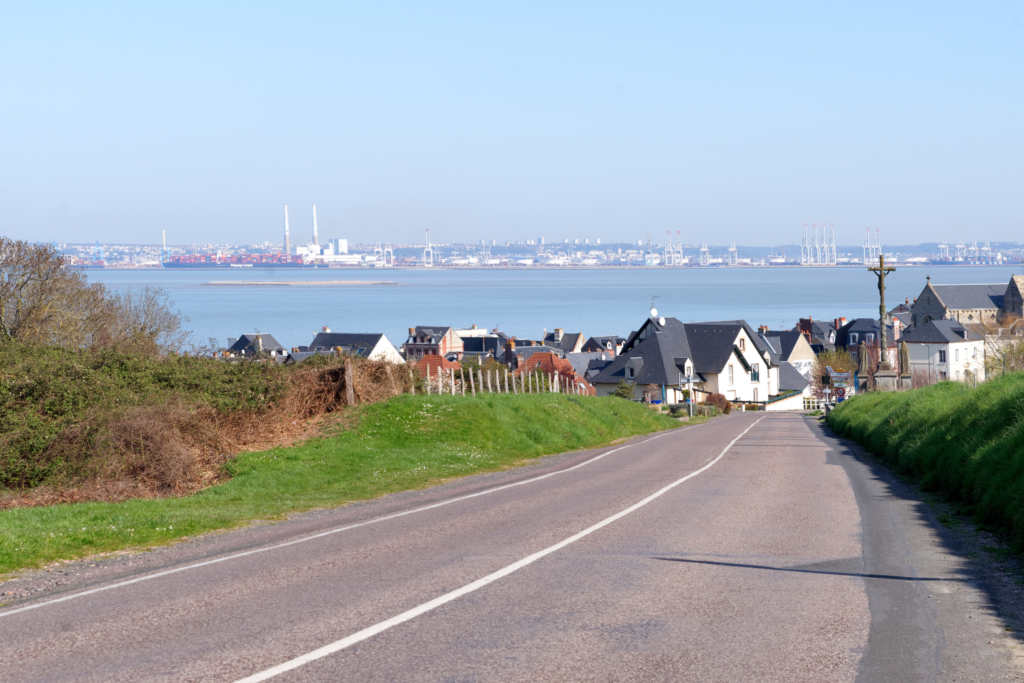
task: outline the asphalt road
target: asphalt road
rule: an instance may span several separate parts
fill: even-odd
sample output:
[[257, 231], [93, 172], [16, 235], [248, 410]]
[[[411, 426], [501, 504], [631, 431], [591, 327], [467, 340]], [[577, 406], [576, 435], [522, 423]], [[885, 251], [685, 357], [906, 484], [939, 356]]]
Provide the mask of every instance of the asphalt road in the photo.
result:
[[[479, 477], [233, 533], [214, 535], [173, 548], [85, 565], [58, 586], [0, 609], [0, 681], [903, 681], [1012, 679], [1009, 654], [988, 641], [998, 625], [941, 543], [923, 516], [841, 443], [829, 438], [813, 420], [790, 414], [734, 414], [707, 424], [632, 441], [625, 446], [549, 458], [532, 467]], [[978, 609], [975, 623], [960, 618], [965, 599]]]

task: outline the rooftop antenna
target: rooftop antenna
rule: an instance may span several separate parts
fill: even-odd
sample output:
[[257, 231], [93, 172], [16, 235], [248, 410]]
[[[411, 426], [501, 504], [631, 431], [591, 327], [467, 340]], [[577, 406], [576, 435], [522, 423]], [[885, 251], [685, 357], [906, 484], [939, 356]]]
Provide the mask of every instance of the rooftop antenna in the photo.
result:
[[287, 256], [290, 252], [290, 237], [289, 232], [288, 209], [288, 205], [284, 203], [284, 251]]
[[319, 246], [318, 239], [317, 221], [316, 214], [316, 206], [314, 203], [312, 206], [312, 229], [313, 227], [312, 242], [313, 244]]
[[656, 318], [658, 314], [657, 310], [655, 307], [655, 302], [657, 298], [660, 298], [660, 296], [654, 295], [652, 297], [650, 314], [652, 318]]

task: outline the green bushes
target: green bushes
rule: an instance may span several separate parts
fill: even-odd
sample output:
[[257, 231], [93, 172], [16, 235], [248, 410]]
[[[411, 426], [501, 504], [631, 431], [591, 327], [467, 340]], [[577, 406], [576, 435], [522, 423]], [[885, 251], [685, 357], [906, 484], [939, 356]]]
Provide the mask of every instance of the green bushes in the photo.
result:
[[162, 359], [110, 349], [79, 351], [15, 342], [0, 343], [0, 487], [22, 489], [48, 483], [78, 481], [123, 467], [125, 450], [153, 459], [162, 457], [161, 450], [175, 439], [166, 430], [185, 429], [195, 441], [209, 438], [198, 433], [203, 428], [193, 421], [199, 411], [207, 411], [213, 415], [243, 412], [256, 414], [282, 398], [288, 386], [283, 369], [270, 363], [227, 363], [194, 356], [172, 356]]
[[906, 392], [859, 395], [843, 403], [827, 417], [828, 424], [839, 434], [854, 439], [885, 460], [899, 472], [919, 479], [926, 490], [942, 492], [962, 504], [964, 512], [973, 515], [977, 522], [996, 529], [1007, 537], [1018, 552], [1024, 551], [1024, 374], [1011, 374], [984, 383], [975, 388], [954, 382], [946, 382]]

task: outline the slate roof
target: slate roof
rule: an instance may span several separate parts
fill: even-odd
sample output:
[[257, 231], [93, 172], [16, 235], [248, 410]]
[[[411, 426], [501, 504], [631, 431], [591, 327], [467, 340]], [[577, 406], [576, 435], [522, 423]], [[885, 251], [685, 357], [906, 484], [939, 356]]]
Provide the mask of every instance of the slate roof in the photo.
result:
[[[701, 323], [684, 323], [674, 318], [666, 318], [664, 326], [651, 317], [631, 338], [620, 354], [592, 380], [596, 383], [616, 383], [627, 376], [626, 367], [632, 360], [635, 367], [637, 358], [642, 362], [633, 380], [637, 384], [675, 385], [684, 371], [685, 361], [690, 358], [695, 374], [719, 373], [734, 353], [734, 341], [746, 324], [731, 322]], [[640, 341], [639, 336], [647, 328], [654, 332]]]
[[[839, 329], [836, 334], [836, 338], [835, 347], [840, 348], [849, 347], [848, 340], [850, 332], [856, 332], [859, 336], [858, 343], [864, 340], [862, 336], [866, 333], [872, 333], [876, 335], [875, 341], [878, 341], [879, 329], [878, 320], [874, 318], [856, 318]], [[891, 325], [887, 324], [886, 328], [887, 342], [890, 344], [894, 343], [894, 333]]]
[[469, 337], [463, 338], [463, 353], [471, 355], [483, 355], [490, 354], [496, 358], [499, 356], [504, 349], [508, 337], [504, 333], [499, 333], [495, 335], [489, 335], [477, 337]]
[[947, 309], [959, 310], [968, 309], [1002, 309], [1003, 298], [1007, 288], [1006, 284], [972, 284], [940, 285], [932, 284], [931, 286]]
[[276, 351], [287, 351], [271, 334], [260, 334], [245, 334], [238, 338], [234, 343], [229, 346], [228, 351], [232, 353], [240, 354], [244, 353], [247, 354], [256, 352], [259, 348], [256, 339], [258, 335], [262, 340], [263, 349], [265, 352]]
[[322, 332], [317, 334], [313, 341], [307, 347], [300, 347], [300, 351], [309, 352], [320, 350], [330, 350], [340, 346], [345, 354], [360, 356], [368, 356], [378, 344], [384, 335], [380, 333], [346, 333]]
[[807, 379], [788, 361], [783, 361], [779, 367], [779, 388], [780, 392], [793, 390], [802, 391], [809, 383]]
[[768, 330], [764, 335], [779, 355], [781, 361], [788, 360], [803, 333], [794, 330], [776, 331]]
[[555, 333], [547, 333], [542, 340], [545, 345], [561, 349], [566, 352], [571, 352], [575, 347], [577, 343], [582, 341], [583, 337], [583, 333], [564, 333], [560, 341], [555, 341]]
[[[406, 343], [416, 344], [421, 343], [438, 344], [452, 327], [450, 326], [415, 326], [414, 335], [411, 335]], [[417, 340], [422, 334], [427, 336], [427, 342], [418, 342]]]
[[962, 342], [966, 340], [973, 340], [982, 339], [980, 335], [964, 327], [954, 320], [944, 319], [940, 320], [934, 320], [907, 331], [899, 339], [908, 343], [939, 343]]
[[572, 365], [577, 374], [581, 376], [585, 375], [590, 365], [591, 361], [597, 360], [601, 360], [604, 355], [607, 359], [610, 353], [606, 352], [590, 352], [568, 353], [564, 356]]
[[[602, 350], [606, 351], [610, 350], [614, 352], [618, 346], [624, 344], [626, 340], [616, 335], [611, 335], [607, 336], [594, 336], [588, 339], [581, 349], [584, 352], [589, 352]], [[612, 344], [609, 350], [607, 344]]]

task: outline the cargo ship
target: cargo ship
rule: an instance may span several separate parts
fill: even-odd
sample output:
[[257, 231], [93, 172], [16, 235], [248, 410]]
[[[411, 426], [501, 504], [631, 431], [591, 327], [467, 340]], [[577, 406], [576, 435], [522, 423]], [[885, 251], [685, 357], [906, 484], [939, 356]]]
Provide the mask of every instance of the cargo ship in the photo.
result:
[[278, 254], [254, 254], [232, 255], [208, 254], [164, 256], [161, 263], [164, 268], [202, 269], [251, 268], [263, 269], [282, 268], [316, 268], [318, 264], [305, 261], [302, 256], [297, 256]]

